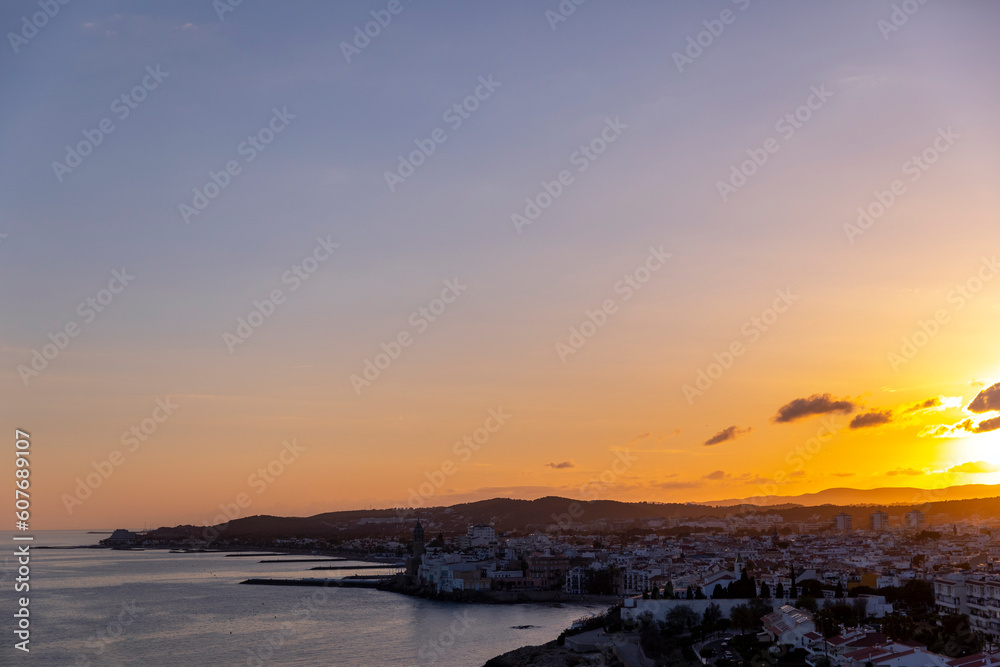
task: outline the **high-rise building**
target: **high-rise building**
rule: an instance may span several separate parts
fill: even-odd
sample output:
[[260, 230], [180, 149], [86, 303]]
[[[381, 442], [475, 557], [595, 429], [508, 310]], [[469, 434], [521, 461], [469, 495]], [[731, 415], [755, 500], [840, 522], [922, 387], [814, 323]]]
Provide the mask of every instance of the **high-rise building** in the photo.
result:
[[834, 517], [837, 530], [848, 532], [853, 530], [853, 520], [852, 515], [845, 513], [841, 513]]
[[915, 510], [905, 514], [905, 525], [909, 528], [919, 529], [926, 526], [926, 520], [925, 513], [919, 510]]
[[888, 529], [889, 525], [889, 515], [882, 511], [877, 511], [877, 512], [870, 514], [870, 529], [874, 531], [883, 531]]

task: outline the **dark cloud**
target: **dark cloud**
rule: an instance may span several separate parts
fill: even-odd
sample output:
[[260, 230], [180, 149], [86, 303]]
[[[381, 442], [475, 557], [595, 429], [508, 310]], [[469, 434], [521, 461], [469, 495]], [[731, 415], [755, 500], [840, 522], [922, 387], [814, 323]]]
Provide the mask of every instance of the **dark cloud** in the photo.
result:
[[1000, 411], [1000, 382], [995, 384], [979, 392], [979, 393], [968, 406], [968, 410], [976, 413], [980, 413], [992, 411]]
[[983, 474], [1000, 472], [1000, 465], [993, 464], [985, 461], [978, 461], [974, 462], [969, 462], [958, 465], [948, 469], [948, 472], [954, 473], [977, 474]]
[[851, 429], [856, 429], [873, 427], [888, 423], [892, 421], [892, 410], [879, 411], [879, 409], [865, 413], [856, 415], [851, 421], [849, 425]]
[[815, 394], [807, 398], [801, 398], [795, 399], [780, 408], [772, 421], [779, 423], [787, 423], [806, 417], [836, 412], [850, 413], [856, 408], [855, 404], [849, 400], [841, 399], [835, 399], [830, 393], [820, 395]]
[[917, 470], [913, 468], [897, 468], [897, 469], [890, 471], [885, 474], [888, 476], [898, 476], [902, 475], [909, 476], [917, 476], [925, 474], [923, 470]]
[[973, 422], [972, 418], [967, 418], [960, 422], [950, 425], [930, 425], [925, 427], [918, 435], [920, 437], [962, 437], [971, 434], [990, 432], [1000, 429], [1000, 416], [996, 417], [985, 419], [977, 423]]
[[941, 406], [942, 404], [940, 397], [933, 397], [911, 407], [904, 411], [904, 414]]
[[678, 489], [686, 489], [699, 487], [701, 485], [696, 482], [675, 481], [673, 482], [665, 482], [654, 485], [660, 488], [669, 490]]
[[944, 437], [951, 433], [951, 428], [947, 425], [927, 425], [918, 433], [918, 437]]
[[546, 466], [555, 469], [567, 469], [575, 467], [575, 463], [571, 461], [564, 461], [562, 462], [550, 462], [546, 464]]
[[734, 440], [741, 436], [751, 432], [752, 428], [741, 429], [734, 425], [726, 428], [714, 435], [703, 443], [706, 446], [716, 445], [730, 440]]
[[709, 474], [704, 476], [705, 479], [712, 480], [721, 480], [726, 477], [726, 473], [720, 469]]
[[987, 419], [980, 422], [971, 428], [972, 432], [976, 433], [980, 433], [992, 431], [1000, 429], [1000, 416], [988, 419]]

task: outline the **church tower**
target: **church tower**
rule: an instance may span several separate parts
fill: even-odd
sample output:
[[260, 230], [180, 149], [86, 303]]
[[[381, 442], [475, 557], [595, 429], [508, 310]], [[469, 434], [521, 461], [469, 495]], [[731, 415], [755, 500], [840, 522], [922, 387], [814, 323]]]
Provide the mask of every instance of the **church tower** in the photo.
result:
[[741, 576], [745, 568], [745, 564], [741, 554], [738, 554], [737, 558], [734, 565], [734, 573]]
[[425, 552], [425, 539], [424, 530], [418, 518], [417, 523], [413, 531], [413, 557], [419, 559]]

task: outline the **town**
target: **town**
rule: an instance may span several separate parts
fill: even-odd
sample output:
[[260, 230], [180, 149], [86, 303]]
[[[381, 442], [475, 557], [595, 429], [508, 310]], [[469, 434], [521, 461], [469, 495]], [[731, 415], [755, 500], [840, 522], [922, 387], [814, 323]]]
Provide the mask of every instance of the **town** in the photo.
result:
[[[971, 513], [993, 499], [926, 504], [923, 509], [908, 507], [732, 508], [689, 505], [683, 516], [611, 518], [582, 501], [585, 511], [569, 525], [561, 523], [499, 530], [489, 522], [470, 523], [461, 531], [456, 525], [475, 513], [457, 507], [419, 509], [387, 515], [385, 511], [339, 513], [338, 537], [308, 537], [300, 525], [298, 537], [250, 538], [252, 527], [233, 522], [233, 535], [224, 533], [210, 546], [224, 549], [251, 545], [293, 551], [341, 553], [399, 561], [402, 571], [379, 583], [388, 590], [460, 602], [568, 602], [607, 603], [611, 609], [568, 630], [559, 640], [586, 655], [616, 655], [623, 665], [713, 664], [721, 666], [744, 664], [922, 667], [1000, 667], [1000, 572], [994, 572], [1000, 556], [1000, 522], [995, 512]], [[140, 536], [120, 530], [104, 543], [121, 547], [140, 542], [148, 546], [178, 546], [177, 534], [163, 528]], [[515, 501], [497, 500], [484, 503], [538, 503], [561, 500]], [[656, 515], [657, 504], [633, 504]]]

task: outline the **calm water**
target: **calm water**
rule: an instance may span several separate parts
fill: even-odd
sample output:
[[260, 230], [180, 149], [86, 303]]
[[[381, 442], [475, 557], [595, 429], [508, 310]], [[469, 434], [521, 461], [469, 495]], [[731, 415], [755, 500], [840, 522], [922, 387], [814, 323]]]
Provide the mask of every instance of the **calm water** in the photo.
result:
[[[163, 550], [131, 552], [103, 550], [33, 550], [31, 564], [31, 653], [25, 656], [12, 648], [14, 600], [11, 581], [16, 574], [11, 533], [0, 533], [4, 545], [0, 551], [4, 645], [0, 647], [0, 665], [405, 665], [480, 666], [490, 658], [520, 646], [551, 641], [576, 618], [603, 611], [603, 607], [567, 605], [464, 605], [436, 602], [371, 590], [236, 585], [247, 577], [336, 577], [350, 575], [351, 571], [308, 571], [315, 565], [347, 565], [351, 562], [259, 564], [260, 558], [228, 558], [221, 554], [170, 554]], [[37, 532], [35, 546], [92, 544], [106, 535], [90, 535], [80, 532]], [[537, 627], [516, 630], [521, 624]]]

